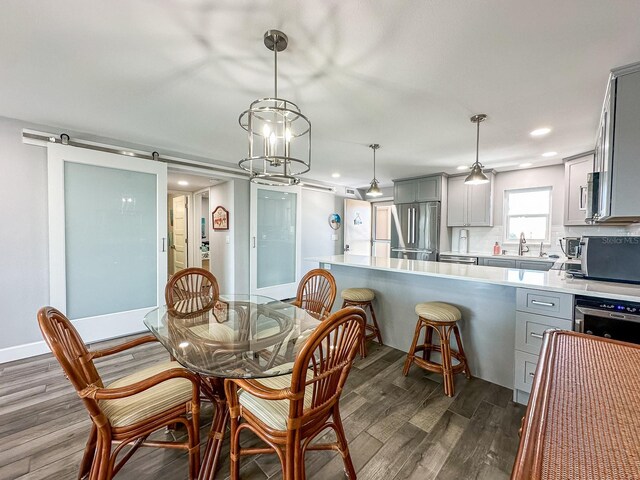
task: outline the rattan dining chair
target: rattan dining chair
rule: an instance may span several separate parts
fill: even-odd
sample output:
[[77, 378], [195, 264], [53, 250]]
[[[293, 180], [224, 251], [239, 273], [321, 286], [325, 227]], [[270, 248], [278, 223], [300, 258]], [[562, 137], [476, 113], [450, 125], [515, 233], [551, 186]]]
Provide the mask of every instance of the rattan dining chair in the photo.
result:
[[[230, 456], [231, 464], [231, 480], [239, 479], [240, 457], [244, 455], [276, 453], [281, 463], [284, 480], [301, 480], [305, 478], [304, 458], [307, 450], [333, 450], [341, 453], [349, 479], [356, 479], [355, 470], [350, 456], [339, 410], [339, 400], [350, 369], [364, 334], [365, 315], [361, 308], [349, 307], [336, 312], [321, 323], [305, 343], [295, 360], [292, 374], [259, 380], [225, 379], [225, 391], [229, 406], [231, 422]], [[240, 448], [240, 433], [244, 430], [250, 430], [266, 443], [266, 447]], [[311, 443], [320, 433], [329, 428], [335, 431], [337, 441], [332, 443]]]
[[214, 275], [207, 270], [195, 267], [191, 267], [179, 271], [170, 278], [165, 288], [165, 303], [169, 309], [174, 309], [181, 313], [190, 313], [199, 310], [208, 308], [217, 302], [219, 297], [219, 288], [218, 283]]
[[335, 300], [337, 291], [335, 279], [329, 271], [322, 269], [312, 269], [301, 280], [298, 287], [296, 298], [292, 303], [296, 306], [305, 310], [319, 319], [323, 319], [329, 316]]
[[[94, 364], [94, 359], [118, 353], [139, 345], [156, 340], [153, 336], [144, 336], [117, 346], [98, 351], [89, 351], [71, 322], [59, 311], [51, 307], [42, 307], [38, 313], [38, 322], [45, 340], [87, 409], [93, 423], [80, 467], [78, 479], [101, 480], [110, 480], [141, 445], [186, 450], [189, 458], [189, 479], [197, 478], [199, 463], [199, 412], [200, 408], [199, 379], [196, 375], [184, 369], [176, 362], [168, 361], [144, 368], [105, 386]], [[147, 437], [159, 429], [180, 423], [186, 427], [187, 439], [181, 442], [149, 441]], [[123, 453], [122, 458], [116, 463], [119, 453]], [[127, 446], [131, 447], [126, 451], [122, 451]]]

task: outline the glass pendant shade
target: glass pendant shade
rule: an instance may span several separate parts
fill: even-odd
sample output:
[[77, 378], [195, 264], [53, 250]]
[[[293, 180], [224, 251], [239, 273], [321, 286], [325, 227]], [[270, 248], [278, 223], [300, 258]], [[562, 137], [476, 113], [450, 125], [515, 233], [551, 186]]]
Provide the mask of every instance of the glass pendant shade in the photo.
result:
[[295, 103], [278, 97], [277, 84], [277, 53], [287, 47], [288, 39], [285, 34], [276, 30], [265, 32], [264, 39], [265, 46], [274, 52], [274, 96], [255, 100], [251, 103], [249, 108], [240, 115], [239, 122], [242, 128], [247, 132], [248, 146], [248, 155], [239, 162], [239, 166], [249, 173], [251, 182], [267, 185], [297, 185], [300, 181], [299, 176], [309, 171], [311, 164], [311, 123]]
[[488, 183], [490, 179], [483, 173], [483, 165], [479, 161], [479, 139], [480, 123], [487, 118], [487, 114], [477, 114], [470, 118], [471, 122], [476, 124], [477, 128], [476, 147], [476, 159], [471, 168], [471, 172], [463, 182], [468, 185], [478, 185]]
[[483, 172], [482, 166], [478, 163], [479, 164], [474, 164], [472, 167], [471, 172], [466, 178], [464, 183], [470, 185], [477, 185], [486, 183], [490, 182], [488, 178]]
[[366, 193], [366, 196], [373, 197], [378, 197], [382, 196], [382, 192], [379, 187], [378, 182], [376, 179], [372, 180], [372, 181], [370, 186]]

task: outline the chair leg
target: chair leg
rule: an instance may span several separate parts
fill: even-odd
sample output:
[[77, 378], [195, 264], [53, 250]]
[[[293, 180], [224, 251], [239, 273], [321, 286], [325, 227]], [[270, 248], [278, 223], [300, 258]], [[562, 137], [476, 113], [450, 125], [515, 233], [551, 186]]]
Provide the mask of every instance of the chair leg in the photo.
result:
[[112, 477], [111, 472], [111, 441], [104, 439], [99, 436], [96, 449], [96, 456], [92, 468], [91, 477], [90, 475], [91, 480], [111, 480]]
[[363, 335], [360, 345], [359, 350], [360, 355], [361, 359], [363, 359], [367, 356], [366, 339], [366, 329], [365, 331], [365, 335]]
[[350, 454], [348, 447], [348, 444], [340, 416], [338, 405], [336, 404], [333, 415], [337, 440], [341, 455], [342, 455], [346, 473], [349, 479], [350, 480], [356, 480], [356, 473]]
[[450, 344], [450, 336], [451, 328], [446, 326], [439, 329], [441, 341], [442, 366], [444, 381], [444, 394], [450, 397], [453, 397], [455, 392], [453, 378], [452, 364]]
[[370, 311], [371, 315], [372, 322], [375, 329], [376, 338], [380, 345], [383, 345], [383, 343], [379, 327], [377, 321], [374, 309], [373, 310], [372, 302], [369, 302], [368, 306]]
[[78, 480], [83, 480], [81, 479], [87, 478], [90, 473], [92, 464], [95, 456], [97, 440], [97, 430], [94, 424], [92, 424], [90, 434], [86, 444], [78, 475]]
[[461, 358], [461, 362], [463, 363], [464, 367], [464, 372], [467, 379], [469, 379], [472, 377], [469, 368], [466, 356], [461, 339], [458, 327], [456, 324], [453, 329], [459, 353]]
[[230, 423], [230, 480], [239, 480], [240, 476], [239, 474], [240, 470], [240, 445], [238, 427], [239, 422], [238, 419], [232, 416]]
[[431, 355], [431, 348], [427, 347], [433, 345], [433, 328], [426, 324], [425, 329], [425, 347], [422, 353], [424, 361], [430, 361]]
[[403, 375], [406, 376], [408, 375], [410, 367], [413, 361], [414, 354], [422, 327], [422, 321], [419, 319], [416, 325], [416, 328], [412, 342], [412, 344], [407, 355], [404, 365], [403, 370]]

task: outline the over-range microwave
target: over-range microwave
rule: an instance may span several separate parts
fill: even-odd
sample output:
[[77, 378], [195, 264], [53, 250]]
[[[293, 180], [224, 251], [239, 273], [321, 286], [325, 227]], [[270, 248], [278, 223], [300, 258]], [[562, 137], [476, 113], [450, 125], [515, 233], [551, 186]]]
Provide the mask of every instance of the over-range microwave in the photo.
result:
[[617, 282], [640, 283], [640, 236], [583, 236], [581, 244], [581, 273], [588, 278]]

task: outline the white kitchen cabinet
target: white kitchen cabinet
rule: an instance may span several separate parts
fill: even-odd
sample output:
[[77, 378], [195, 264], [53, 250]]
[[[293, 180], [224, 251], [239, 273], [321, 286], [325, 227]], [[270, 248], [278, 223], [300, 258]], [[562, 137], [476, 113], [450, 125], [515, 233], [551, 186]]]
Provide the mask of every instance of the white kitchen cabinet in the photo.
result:
[[447, 211], [447, 227], [493, 226], [493, 206], [494, 174], [491, 172], [485, 172], [490, 181], [488, 183], [479, 185], [466, 185], [464, 182], [466, 175], [448, 177], [448, 192], [447, 196], [448, 200]]
[[394, 203], [399, 204], [420, 202], [441, 201], [441, 184], [443, 180], [441, 175], [432, 176], [412, 179], [394, 181]]
[[565, 188], [564, 211], [564, 225], [569, 226], [574, 225], [585, 226], [585, 221], [587, 214], [587, 175], [593, 171], [594, 161], [593, 151], [582, 154], [565, 159]]

